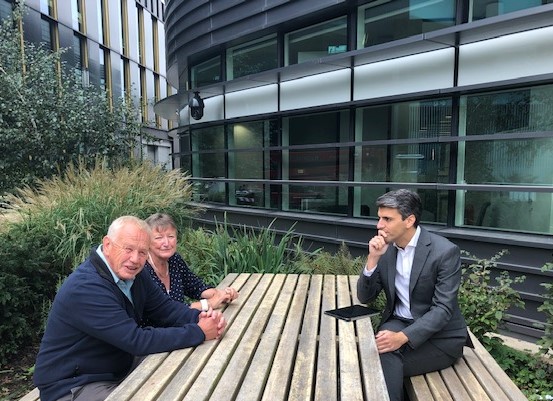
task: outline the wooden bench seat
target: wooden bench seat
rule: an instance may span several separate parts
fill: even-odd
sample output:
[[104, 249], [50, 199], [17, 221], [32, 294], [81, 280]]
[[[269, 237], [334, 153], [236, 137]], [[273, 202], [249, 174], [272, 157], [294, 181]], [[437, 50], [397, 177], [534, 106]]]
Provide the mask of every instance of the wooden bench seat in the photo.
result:
[[475, 349], [465, 347], [463, 356], [451, 367], [439, 371], [411, 377], [405, 380], [405, 388], [411, 401], [526, 401], [527, 398], [502, 369], [473, 334], [468, 331]]
[[33, 390], [28, 393], [23, 397], [18, 401], [40, 401], [38, 388], [34, 388]]

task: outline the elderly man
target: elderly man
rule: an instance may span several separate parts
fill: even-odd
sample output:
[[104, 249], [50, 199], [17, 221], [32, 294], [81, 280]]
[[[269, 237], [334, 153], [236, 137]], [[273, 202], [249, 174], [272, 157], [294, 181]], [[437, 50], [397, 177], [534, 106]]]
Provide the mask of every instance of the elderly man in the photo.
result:
[[[103, 401], [130, 371], [138, 357], [198, 345], [204, 341], [219, 338], [227, 324], [220, 312], [213, 311], [201, 312], [170, 299], [157, 287], [143, 270], [148, 254], [150, 243], [150, 229], [144, 221], [132, 216], [123, 216], [112, 222], [100, 246], [92, 250], [89, 257], [66, 279], [55, 297], [37, 358], [34, 377], [34, 381], [40, 391], [41, 401]], [[144, 319], [153, 323], [153, 327], [143, 327]]]

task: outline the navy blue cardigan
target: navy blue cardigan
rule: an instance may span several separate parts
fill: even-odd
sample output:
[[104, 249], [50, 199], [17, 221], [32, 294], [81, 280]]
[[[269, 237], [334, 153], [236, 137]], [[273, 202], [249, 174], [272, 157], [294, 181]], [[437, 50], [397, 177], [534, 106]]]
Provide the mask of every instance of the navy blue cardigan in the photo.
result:
[[[131, 290], [134, 306], [126, 297], [115, 283], [109, 270], [94, 248], [89, 258], [68, 276], [55, 297], [35, 365], [34, 382], [39, 389], [41, 401], [53, 401], [70, 393], [71, 388], [92, 382], [122, 380], [128, 373], [135, 356], [139, 356], [199, 345], [205, 340], [204, 334], [197, 324], [199, 311], [171, 299], [158, 288], [144, 269], [137, 275]], [[145, 318], [157, 327], [143, 327], [142, 323]]]

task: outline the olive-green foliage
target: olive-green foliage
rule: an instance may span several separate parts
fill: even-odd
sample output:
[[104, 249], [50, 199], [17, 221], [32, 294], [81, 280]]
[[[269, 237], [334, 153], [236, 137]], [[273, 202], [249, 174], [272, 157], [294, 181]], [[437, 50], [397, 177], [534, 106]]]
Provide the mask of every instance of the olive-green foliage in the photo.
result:
[[184, 226], [190, 215], [196, 211], [184, 205], [191, 197], [191, 187], [186, 177], [177, 170], [166, 172], [161, 168], [148, 163], [112, 170], [99, 162], [94, 170], [87, 170], [84, 165], [70, 166], [63, 176], [39, 181], [36, 189], [25, 187], [8, 197], [12, 208], [0, 216], [3, 225], [0, 234], [0, 342], [0, 364], [4, 364], [8, 355], [15, 354], [20, 347], [36, 339], [42, 329], [43, 312], [54, 295], [58, 281], [62, 279], [87, 257], [92, 246], [100, 243], [112, 220], [122, 215], [134, 215], [143, 219], [156, 212], [169, 213], [179, 226]]
[[12, 20], [6, 18], [0, 26], [0, 105], [0, 195], [25, 185], [34, 185], [37, 179], [51, 177], [79, 159], [92, 166], [96, 157], [102, 156], [114, 166], [128, 163], [140, 131], [141, 121], [132, 102], [116, 99], [111, 103], [109, 95], [99, 87], [83, 86], [78, 70], [72, 69], [61, 62], [63, 49], [57, 52], [26, 42], [22, 42], [19, 27], [22, 23], [23, 5], [14, 11]]
[[495, 279], [496, 285], [491, 284], [491, 269], [496, 266], [498, 261], [507, 251], [503, 250], [489, 259], [478, 259], [474, 256], [462, 251], [472, 262], [468, 264], [462, 264], [463, 279], [459, 291], [459, 304], [469, 327], [476, 337], [489, 349], [494, 342], [501, 341], [496, 337], [490, 338], [484, 334], [489, 333], [497, 333], [508, 309], [514, 306], [524, 308], [524, 304], [516, 290], [512, 288], [512, 283], [520, 283], [525, 280], [525, 276], [519, 276], [512, 279], [506, 271], [502, 271]]
[[333, 254], [325, 251], [319, 250], [313, 253], [302, 253], [294, 263], [296, 270], [316, 274], [325, 274], [358, 275], [360, 272], [363, 265], [363, 260], [361, 257], [353, 258], [347, 246], [343, 241], [337, 253]]
[[[543, 337], [537, 342], [540, 346], [540, 350], [543, 354], [553, 350], [553, 282], [548, 282], [540, 284], [546, 289], [546, 293], [544, 295], [544, 301], [542, 305], [538, 307], [538, 311], [543, 312], [546, 317], [546, 323], [543, 325], [544, 333]], [[553, 263], [547, 263], [541, 270], [545, 272], [550, 272], [553, 268]]]
[[179, 250], [192, 267], [195, 272], [212, 284], [217, 284], [229, 273], [255, 272], [272, 273], [290, 273], [294, 272], [289, 261], [300, 251], [301, 241], [293, 234], [293, 228], [280, 235], [269, 227], [265, 229], [255, 229], [242, 226], [233, 227], [225, 223], [217, 223], [214, 231], [203, 229], [189, 230], [184, 233]]
[[538, 355], [533, 355], [529, 353], [513, 349], [502, 344], [496, 344], [491, 348], [490, 352], [494, 358], [502, 368], [530, 400], [545, 400], [547, 395], [553, 395], [553, 364]]

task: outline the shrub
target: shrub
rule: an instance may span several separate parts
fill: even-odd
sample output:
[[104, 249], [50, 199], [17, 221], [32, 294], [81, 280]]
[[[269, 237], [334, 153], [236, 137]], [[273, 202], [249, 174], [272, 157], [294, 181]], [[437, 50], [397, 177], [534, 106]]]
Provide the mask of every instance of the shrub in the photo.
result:
[[494, 344], [490, 351], [493, 357], [514, 382], [525, 394], [531, 400], [544, 400], [546, 396], [553, 394], [553, 364], [549, 363], [537, 355], [513, 349], [502, 344]]
[[335, 274], [358, 275], [360, 272], [364, 262], [364, 259], [360, 257], [352, 258], [348, 248], [343, 242], [335, 255], [328, 252], [319, 250], [313, 253], [303, 253], [295, 262], [296, 270], [309, 272], [315, 274]]
[[88, 170], [82, 166], [70, 167], [63, 176], [40, 181], [36, 189], [28, 187], [19, 189], [16, 194], [9, 196], [10, 209], [1, 218], [3, 227], [0, 234], [0, 336], [3, 340], [0, 346], [0, 364], [5, 364], [7, 356], [16, 354], [19, 348], [37, 339], [41, 332], [44, 312], [55, 293], [58, 282], [62, 279], [87, 257], [92, 246], [100, 242], [112, 220], [122, 215], [135, 215], [142, 219], [155, 212], [165, 212], [170, 214], [181, 227], [195, 211], [184, 205], [191, 197], [191, 187], [186, 177], [176, 170], [167, 172], [148, 163], [112, 170], [99, 163], [94, 169]]
[[[540, 346], [540, 351], [545, 354], [553, 350], [553, 285], [552, 281], [547, 283], [540, 284], [546, 289], [546, 293], [544, 295], [544, 302], [537, 310], [544, 313], [546, 317], [546, 323], [543, 325], [544, 333], [543, 337], [537, 342]], [[547, 263], [541, 270], [545, 272], [553, 270], [553, 263]]]
[[217, 224], [214, 231], [201, 228], [187, 231], [180, 242], [179, 249], [184, 257], [197, 274], [213, 285], [217, 284], [229, 273], [255, 272], [262, 273], [291, 273], [295, 270], [289, 262], [301, 251], [301, 239], [294, 235], [292, 228], [286, 232], [280, 234], [271, 229], [273, 222], [266, 228], [256, 229], [243, 226], [231, 227], [226, 222]]
[[472, 332], [488, 349], [496, 342], [501, 341], [496, 337], [487, 337], [485, 333], [497, 333], [507, 310], [512, 306], [523, 307], [523, 303], [518, 292], [510, 286], [514, 283], [520, 283], [525, 280], [525, 276], [521, 276], [511, 279], [506, 271], [500, 272], [496, 279], [497, 285], [491, 285], [491, 268], [497, 266], [497, 261], [508, 251], [504, 250], [495, 255], [490, 259], [479, 259], [462, 250], [462, 254], [466, 255], [473, 261], [469, 264], [463, 264], [462, 270], [463, 278], [459, 291], [459, 302], [461, 310]]

